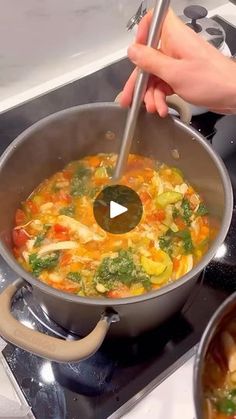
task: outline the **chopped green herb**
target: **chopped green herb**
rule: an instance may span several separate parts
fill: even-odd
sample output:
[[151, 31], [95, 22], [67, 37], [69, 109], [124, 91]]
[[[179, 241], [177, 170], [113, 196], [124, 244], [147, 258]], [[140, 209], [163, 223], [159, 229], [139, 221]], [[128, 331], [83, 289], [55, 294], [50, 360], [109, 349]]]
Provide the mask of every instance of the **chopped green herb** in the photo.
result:
[[232, 400], [229, 398], [224, 398], [220, 400], [219, 400], [216, 405], [218, 412], [223, 413], [227, 415], [231, 415], [236, 413], [236, 403]]
[[172, 215], [174, 219], [178, 218], [180, 215], [180, 211], [174, 206], [173, 205]]
[[169, 229], [165, 235], [159, 238], [159, 244], [160, 248], [171, 256], [173, 251], [173, 240], [175, 237], [181, 239], [183, 242], [184, 252], [187, 254], [192, 253], [193, 249], [193, 245], [190, 232], [188, 229], [184, 230], [181, 230], [177, 232], [174, 232]]
[[183, 240], [183, 244], [185, 253], [187, 254], [192, 253], [193, 249], [193, 244], [190, 231], [186, 229], [187, 230], [182, 230], [175, 233], [175, 235]]
[[67, 278], [74, 282], [79, 283], [81, 282], [81, 276], [80, 272], [70, 272], [67, 274]]
[[150, 289], [150, 279], [148, 275], [142, 271], [141, 267], [136, 266], [133, 259], [132, 252], [124, 250], [120, 250], [118, 256], [114, 258], [108, 257], [104, 258], [99, 266], [95, 276], [95, 282], [105, 285], [107, 289], [112, 289], [115, 282], [121, 282], [129, 286], [132, 282], [141, 282], [146, 289]]
[[199, 207], [197, 211], [196, 212], [197, 215], [200, 216], [204, 216], [208, 214], [209, 213], [207, 208], [205, 204], [202, 201], [199, 205]]
[[59, 257], [59, 252], [57, 252], [45, 257], [40, 257], [35, 253], [31, 254], [29, 257], [29, 263], [33, 274], [38, 277], [44, 269], [52, 269], [56, 267], [58, 263]]
[[77, 166], [75, 174], [76, 177], [81, 178], [90, 177], [91, 175], [91, 169], [85, 166], [85, 165], [81, 163], [80, 162]]
[[34, 244], [34, 247], [39, 247], [41, 245], [47, 234], [48, 229], [51, 227], [50, 225], [46, 224], [45, 223], [43, 232], [39, 233], [36, 237]]
[[182, 202], [181, 207], [183, 211], [183, 217], [185, 221], [189, 226], [190, 223], [190, 219], [193, 213], [190, 207], [190, 203], [189, 203], [188, 199], [184, 198]]
[[170, 231], [168, 229], [168, 232], [163, 236], [159, 238], [159, 244], [160, 248], [171, 256], [172, 254], [173, 249], [172, 248], [172, 235]]
[[88, 168], [82, 164], [78, 164], [76, 171], [71, 181], [71, 191], [70, 191], [72, 196], [76, 196], [80, 197], [89, 194], [90, 189], [89, 181], [91, 177], [92, 171]]
[[236, 396], [236, 388], [235, 388], [229, 391], [229, 397], [231, 398], [235, 398]]
[[62, 215], [65, 215], [73, 217], [74, 215], [75, 209], [73, 205], [72, 206], [68, 206], [60, 209], [59, 213]]
[[45, 237], [45, 233], [42, 233], [38, 234], [34, 243], [34, 247], [39, 247], [43, 241]]

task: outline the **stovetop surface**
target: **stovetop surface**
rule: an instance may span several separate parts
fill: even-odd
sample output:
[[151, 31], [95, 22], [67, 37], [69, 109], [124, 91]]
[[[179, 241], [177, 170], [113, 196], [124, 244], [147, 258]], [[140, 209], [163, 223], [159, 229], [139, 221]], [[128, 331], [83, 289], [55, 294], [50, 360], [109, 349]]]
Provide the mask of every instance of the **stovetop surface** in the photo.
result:
[[[106, 341], [100, 351], [88, 360], [79, 363], [67, 364], [58, 364], [44, 360], [8, 344], [4, 351], [4, 355], [36, 417], [40, 419], [54, 419], [107, 418], [134, 396], [141, 392], [153, 380], [163, 379], [177, 361], [197, 344], [210, 317], [225, 298], [236, 289], [236, 209], [235, 207], [230, 230], [225, 243], [200, 279], [189, 300], [181, 313], [157, 330], [134, 340], [119, 341], [115, 346]], [[132, 67], [126, 59], [94, 74], [25, 104], [0, 116], [0, 126], [1, 134], [0, 153], [25, 128], [48, 114], [73, 105], [87, 102], [112, 101], [121, 89]], [[222, 157], [229, 171], [236, 196], [236, 116], [222, 116], [209, 113], [194, 118], [192, 123], [212, 144]], [[62, 337], [68, 336], [66, 332], [46, 318], [28, 290], [24, 290], [17, 295], [13, 306], [15, 316], [29, 326], [50, 334], [54, 333]], [[0, 258], [0, 289], [17, 277], [6, 265]], [[236, 54], [236, 29], [217, 18], [226, 31], [227, 41], [232, 53]]]

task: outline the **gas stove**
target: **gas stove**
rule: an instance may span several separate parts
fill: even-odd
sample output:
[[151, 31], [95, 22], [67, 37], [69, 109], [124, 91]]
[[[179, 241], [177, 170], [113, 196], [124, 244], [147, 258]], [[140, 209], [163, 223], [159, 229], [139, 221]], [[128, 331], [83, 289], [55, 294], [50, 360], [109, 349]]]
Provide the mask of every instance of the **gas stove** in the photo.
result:
[[[225, 242], [210, 265], [206, 269], [181, 313], [153, 332], [137, 339], [120, 341], [115, 347], [109, 341], [104, 343], [100, 351], [88, 360], [79, 363], [59, 364], [42, 359], [9, 344], [5, 347], [3, 354], [35, 417], [41, 419], [76, 419], [80, 418], [93, 419], [113, 418], [122, 416], [126, 411], [155, 387], [192, 355], [206, 325], [213, 313], [225, 298], [236, 289], [236, 246], [235, 242], [236, 232], [236, 208], [235, 206], [231, 227]], [[132, 65], [125, 59], [93, 74], [25, 104], [0, 116], [1, 137], [0, 152], [2, 152], [19, 133], [38, 120], [52, 113], [68, 107], [84, 103], [114, 100], [132, 69]], [[222, 116], [211, 113], [207, 113], [193, 118], [192, 125], [203, 134], [222, 157], [229, 171], [236, 198], [236, 116]], [[52, 335], [72, 339], [76, 338], [51, 321], [45, 314], [34, 299], [29, 290], [25, 289], [17, 294], [13, 304], [14, 315], [26, 325]], [[236, 54], [236, 28], [217, 17], [215, 18], [226, 30], [226, 40], [231, 50], [232, 54]], [[0, 290], [15, 279], [15, 275], [0, 258]]]

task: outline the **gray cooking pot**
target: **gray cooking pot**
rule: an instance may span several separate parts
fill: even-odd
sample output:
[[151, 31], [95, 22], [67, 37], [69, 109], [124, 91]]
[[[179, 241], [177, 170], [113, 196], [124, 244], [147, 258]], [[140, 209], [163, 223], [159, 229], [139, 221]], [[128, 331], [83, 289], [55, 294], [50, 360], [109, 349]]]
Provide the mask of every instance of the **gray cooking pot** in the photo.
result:
[[[40, 121], [22, 133], [8, 148], [0, 159], [0, 200], [1, 204], [0, 223], [0, 253], [20, 278], [0, 294], [0, 335], [8, 341], [35, 354], [57, 361], [73, 361], [83, 359], [91, 355], [99, 348], [107, 333], [114, 337], [128, 336], [133, 337], [156, 327], [182, 308], [204, 267], [209, 263], [224, 240], [230, 224], [233, 204], [231, 184], [224, 164], [201, 135], [179, 120], [169, 117], [162, 119], [155, 115], [148, 114], [143, 110], [140, 115], [133, 145], [132, 152], [153, 157], [171, 166], [177, 166], [181, 168], [190, 182], [200, 191], [208, 206], [211, 213], [219, 217], [220, 225], [219, 234], [202, 260], [194, 269], [179, 280], [160, 289], [140, 296], [121, 299], [89, 298], [63, 293], [44, 284], [23, 269], [15, 260], [11, 250], [11, 233], [15, 212], [21, 201], [25, 199], [40, 182], [62, 168], [69, 162], [87, 155], [102, 152], [118, 152], [127, 111], [112, 103], [102, 103], [75, 107], [52, 115]], [[65, 328], [85, 338], [73, 342], [59, 340], [29, 329], [14, 319], [10, 312], [11, 301], [16, 291], [27, 284], [31, 285], [34, 296], [50, 318]]]
[[205, 362], [206, 356], [210, 346], [213, 340], [217, 334], [224, 330], [227, 324], [231, 318], [235, 317], [236, 311], [236, 292], [235, 292], [223, 302], [218, 309], [214, 314], [208, 324], [205, 330], [198, 348], [195, 359], [194, 366], [194, 400], [196, 416], [196, 419], [207, 419], [204, 413], [204, 396], [203, 385], [202, 381]]

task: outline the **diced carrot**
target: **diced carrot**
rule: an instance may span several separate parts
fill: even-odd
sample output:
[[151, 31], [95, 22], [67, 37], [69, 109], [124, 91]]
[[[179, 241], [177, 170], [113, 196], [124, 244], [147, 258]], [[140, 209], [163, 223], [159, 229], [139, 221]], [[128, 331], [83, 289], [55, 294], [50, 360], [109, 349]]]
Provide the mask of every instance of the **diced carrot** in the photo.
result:
[[194, 189], [190, 186], [189, 185], [187, 192], [188, 195], [193, 195], [191, 194], [195, 193]]
[[70, 180], [71, 179], [73, 175], [72, 171], [68, 170], [64, 170], [63, 173], [63, 175], [66, 180]]
[[99, 166], [101, 161], [100, 157], [95, 155], [96, 156], [90, 156], [86, 158], [86, 159], [90, 166], [95, 167]]
[[130, 296], [130, 292], [128, 287], [124, 285], [123, 285], [118, 288], [110, 291], [107, 293], [107, 297], [110, 298], [123, 298], [128, 297]]
[[146, 170], [144, 170], [143, 175], [144, 179], [147, 181], [151, 180], [153, 177], [154, 173], [152, 169], [146, 168]]
[[175, 223], [180, 230], [184, 229], [186, 227], [186, 223], [184, 221], [181, 217], [177, 217], [175, 220]]
[[208, 236], [209, 234], [209, 227], [207, 226], [202, 226], [201, 229], [201, 235]]
[[23, 210], [19, 209], [17, 209], [15, 216], [15, 222], [17, 226], [24, 224], [26, 221], [26, 215]]
[[71, 254], [67, 252], [63, 252], [63, 253], [60, 258], [60, 265], [61, 267], [69, 265], [69, 264], [71, 261]]
[[154, 214], [157, 220], [161, 222], [162, 221], [165, 219], [165, 211], [160, 209], [161, 210], [159, 210]]
[[82, 263], [78, 262], [72, 262], [74, 263], [70, 263], [70, 272], [76, 272], [80, 271], [81, 267], [82, 267]]
[[145, 191], [141, 192], [140, 192], [139, 196], [143, 204], [147, 203], [146, 202], [151, 200], [151, 197], [149, 193]]
[[155, 290], [162, 288], [161, 287], [161, 285], [156, 284], [152, 284], [152, 289]]
[[106, 177], [102, 178], [103, 177], [99, 178], [94, 178], [94, 180], [93, 180], [95, 185], [98, 186], [102, 185], [106, 185], [108, 182], [108, 178]]
[[180, 264], [180, 260], [176, 258], [173, 258], [173, 270], [176, 271], [178, 270]]

